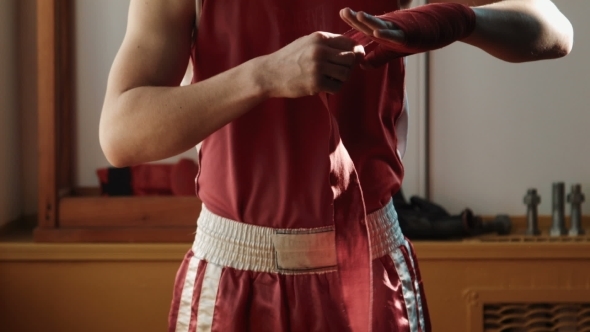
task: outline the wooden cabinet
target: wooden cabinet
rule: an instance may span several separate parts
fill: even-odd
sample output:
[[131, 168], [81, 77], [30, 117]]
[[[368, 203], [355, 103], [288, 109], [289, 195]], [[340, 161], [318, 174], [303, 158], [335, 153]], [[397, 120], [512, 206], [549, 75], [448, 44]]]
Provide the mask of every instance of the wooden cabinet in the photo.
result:
[[74, 181], [75, 167], [75, 138], [73, 125], [75, 113], [73, 98], [75, 94], [73, 38], [74, 24], [74, 0], [37, 0], [38, 65], [39, 197], [39, 210], [38, 225], [34, 232], [35, 241], [43, 242], [192, 242], [196, 220], [200, 210], [200, 201], [195, 197], [100, 197], [96, 188], [78, 188]]
[[505, 331], [529, 332], [534, 331], [590, 331], [590, 237], [579, 238], [578, 241], [549, 239], [545, 237], [533, 242], [528, 241], [524, 238], [512, 237], [512, 241], [474, 240], [451, 243], [420, 242], [415, 244], [424, 283], [434, 331], [496, 332]]
[[[577, 240], [540, 238], [533, 242], [515, 237], [480, 240], [414, 243], [421, 270], [434, 332], [565, 331], [590, 331], [590, 238], [584, 237]], [[6, 304], [0, 312], [0, 320], [7, 331], [165, 331], [175, 272], [190, 244], [55, 244], [0, 241], [0, 303]], [[32, 319], [21, 319], [32, 312], [39, 313]]]

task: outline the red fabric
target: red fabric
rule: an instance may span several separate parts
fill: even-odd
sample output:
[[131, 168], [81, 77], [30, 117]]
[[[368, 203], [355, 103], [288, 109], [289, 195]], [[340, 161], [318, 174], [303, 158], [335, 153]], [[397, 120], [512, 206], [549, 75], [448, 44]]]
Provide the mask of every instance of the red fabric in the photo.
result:
[[[394, 23], [396, 27], [404, 32], [406, 42], [402, 44], [383, 42], [374, 38], [375, 43], [367, 53], [365, 60], [371, 66], [378, 67], [393, 59], [409, 55], [438, 49], [469, 36], [475, 28], [476, 15], [470, 7], [461, 4], [451, 3], [436, 3], [422, 6], [411, 9], [394, 11], [376, 17]], [[348, 35], [354, 39], [363, 41], [367, 45], [367, 37], [360, 32], [352, 31]]]
[[[170, 181], [170, 173], [173, 165], [163, 164], [143, 164], [130, 167], [132, 176], [131, 185], [134, 196], [140, 196], [157, 195], [168, 196], [173, 194], [171, 190]], [[97, 170], [97, 174], [99, 181], [103, 186], [108, 183], [108, 171], [105, 167]]]
[[[403, 167], [396, 148], [395, 124], [403, 106], [404, 68], [402, 59], [396, 59], [377, 70], [365, 71], [357, 68], [352, 72], [350, 82], [344, 85], [341, 91], [327, 99], [328, 112], [318, 96], [290, 99], [269, 99], [205, 139], [200, 152], [200, 174], [196, 182], [197, 194], [210, 211], [225, 218], [256, 225], [279, 228], [305, 228], [335, 225], [339, 272], [337, 280], [341, 286], [343, 303], [337, 305], [348, 314], [350, 326], [356, 331], [366, 331], [370, 325], [372, 279], [369, 255], [369, 242], [364, 221], [365, 213], [380, 209], [401, 186]], [[348, 26], [339, 18], [339, 10], [344, 7], [362, 8], [369, 12], [387, 12], [397, 9], [396, 1], [378, 0], [367, 3], [362, 0], [330, 1], [302, 0], [293, 1], [261, 0], [243, 1], [221, 0], [204, 0], [192, 56], [195, 82], [206, 79], [258, 56], [271, 53], [300, 37], [316, 31], [345, 32]], [[231, 298], [238, 303], [235, 295]]]
[[192, 160], [188, 159], [183, 159], [179, 161], [172, 167], [170, 177], [170, 185], [172, 193], [176, 196], [195, 196], [195, 188], [193, 179], [194, 179], [198, 172], [198, 167], [196, 163]]
[[172, 165], [166, 164], [144, 164], [140, 165], [132, 166], [132, 182], [133, 192], [135, 196], [158, 195], [172, 195], [170, 184], [170, 176]]
[[[190, 159], [181, 159], [175, 164], [146, 164], [136, 165], [131, 167], [131, 183], [132, 191], [134, 196], [149, 196], [153, 195], [162, 196], [191, 196], [195, 195], [193, 180], [197, 174], [198, 168], [195, 162]], [[108, 169], [102, 168], [96, 171], [100, 184], [103, 189], [108, 182]]]
[[[212, 332], [274, 332], [281, 331], [304, 332], [346, 332], [352, 330], [346, 324], [346, 315], [338, 304], [343, 295], [339, 285], [338, 273], [334, 272], [302, 275], [288, 275], [243, 271], [224, 267], [219, 283], [213, 319]], [[374, 286], [375, 302], [386, 304], [375, 307], [373, 312], [372, 331], [379, 332], [409, 332], [408, 315], [404, 300], [401, 281], [391, 257], [387, 255], [372, 261], [373, 271], [377, 281]], [[182, 263], [176, 279], [169, 320], [169, 332], [175, 331], [182, 291], [189, 263], [194, 254], [189, 250]], [[197, 321], [198, 308], [207, 262], [199, 261], [194, 289], [192, 295], [192, 309], [189, 332], [194, 332]], [[410, 269], [412, 276], [420, 276], [417, 265], [415, 269]], [[426, 304], [422, 296], [422, 306], [426, 312]], [[426, 316], [426, 326], [431, 325]], [[411, 267], [411, 261], [406, 261], [407, 265]], [[429, 327], [423, 331], [430, 331]]]
[[[98, 178], [100, 185], [101, 188], [105, 186], [108, 182], [108, 169], [106, 168], [100, 168], [96, 170], [96, 174]], [[102, 193], [100, 194], [105, 195], [105, 193]]]
[[373, 301], [372, 294], [372, 268], [369, 255], [371, 246], [365, 221], [366, 213], [364, 209], [364, 203], [358, 177], [352, 161], [340, 139], [336, 119], [332, 117], [333, 140], [330, 146], [330, 159], [332, 167], [330, 177], [334, 199], [334, 212], [333, 216], [336, 227], [336, 247], [343, 302], [352, 331], [370, 331]]
[[[287, 228], [316, 227], [332, 225], [333, 197], [330, 184], [330, 165], [331, 119], [318, 95], [294, 99], [269, 99], [238, 119], [218, 130], [203, 141], [200, 156], [200, 173], [197, 183], [197, 194], [212, 212], [230, 219], [263, 226]], [[195, 82], [206, 79], [255, 57], [271, 53], [304, 35], [317, 31], [343, 32], [349, 29], [339, 16], [339, 10], [346, 6], [365, 9], [369, 12], [388, 12], [396, 9], [397, 1], [381, 0], [366, 3], [361, 0], [333, 1], [302, 0], [297, 1], [256, 0], [244, 2], [225, 0], [209, 1], [205, 0], [193, 50]], [[340, 135], [357, 171], [363, 191], [368, 213], [381, 208], [400, 187], [404, 169], [396, 150], [397, 139], [394, 129], [403, 104], [404, 71], [403, 60], [399, 59], [378, 70], [365, 71], [357, 68], [352, 71], [350, 80], [339, 93], [329, 97], [330, 107], [338, 125]]]

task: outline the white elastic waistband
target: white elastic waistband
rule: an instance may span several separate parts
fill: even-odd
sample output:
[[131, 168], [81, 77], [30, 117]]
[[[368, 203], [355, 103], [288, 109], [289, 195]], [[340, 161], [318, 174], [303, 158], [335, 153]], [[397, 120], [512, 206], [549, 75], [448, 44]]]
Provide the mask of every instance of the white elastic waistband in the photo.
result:
[[[332, 271], [337, 268], [329, 264], [336, 251], [334, 242], [335, 236], [330, 236], [329, 232], [334, 233], [334, 226], [305, 229], [280, 229], [251, 225], [224, 218], [214, 214], [203, 205], [202, 210], [197, 222], [197, 230], [195, 240], [192, 249], [195, 257], [218, 265], [230, 267], [241, 270], [276, 273], [303, 273]], [[405, 243], [404, 237], [399, 226], [396, 212], [391, 200], [387, 205], [379, 210], [367, 215], [371, 248], [371, 259], [382, 257]], [[309, 270], [286, 269], [280, 266], [280, 260], [288, 256], [306, 256], [292, 254], [301, 250], [301, 245], [308, 254], [307, 260], [321, 260], [317, 264], [326, 268]], [[285, 236], [300, 240], [284, 242], [280, 239]], [[291, 244], [299, 247], [288, 250]], [[290, 252], [284, 253], [285, 248]]]

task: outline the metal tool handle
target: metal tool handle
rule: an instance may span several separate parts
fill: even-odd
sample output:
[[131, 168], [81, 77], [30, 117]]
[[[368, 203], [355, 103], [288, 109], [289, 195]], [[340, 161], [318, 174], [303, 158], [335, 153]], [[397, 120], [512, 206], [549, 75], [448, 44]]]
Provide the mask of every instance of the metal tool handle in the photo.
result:
[[567, 230], [565, 226], [565, 184], [562, 182], [553, 183], [552, 192], [552, 226], [550, 230], [550, 236], [561, 236], [567, 234]]

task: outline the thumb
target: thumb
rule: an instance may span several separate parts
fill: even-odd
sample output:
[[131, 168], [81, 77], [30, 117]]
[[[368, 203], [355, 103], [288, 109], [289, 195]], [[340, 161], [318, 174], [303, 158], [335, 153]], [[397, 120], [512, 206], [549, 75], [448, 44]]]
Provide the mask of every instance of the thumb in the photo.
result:
[[366, 55], [364, 47], [361, 45], [357, 45], [353, 48], [353, 52], [355, 55], [357, 63], [362, 63]]
[[350, 37], [343, 35], [335, 35], [332, 34], [328, 35], [324, 35], [324, 44], [332, 48], [345, 51], [354, 51], [356, 54], [358, 43]]

